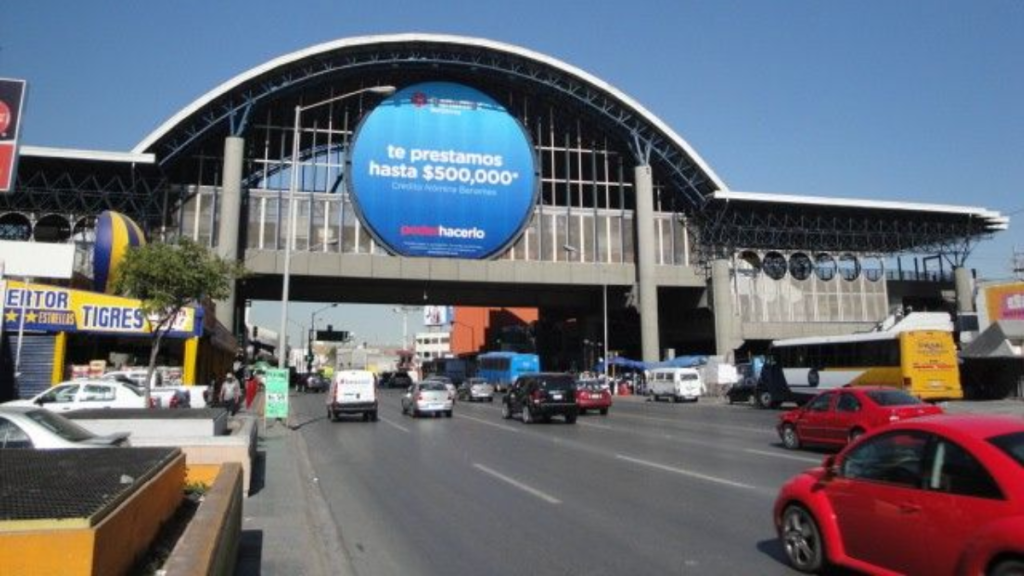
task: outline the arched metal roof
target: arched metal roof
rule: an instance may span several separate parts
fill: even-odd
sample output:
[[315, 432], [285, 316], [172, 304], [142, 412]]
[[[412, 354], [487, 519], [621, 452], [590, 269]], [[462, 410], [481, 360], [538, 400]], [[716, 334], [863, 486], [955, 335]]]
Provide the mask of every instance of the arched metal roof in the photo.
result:
[[331, 75], [360, 70], [382, 69], [399, 64], [429, 64], [487, 70], [539, 84], [600, 116], [607, 122], [618, 126], [636, 155], [667, 167], [669, 177], [694, 206], [701, 206], [715, 190], [728, 190], [726, 185], [689, 144], [666, 124], [625, 93], [599, 78], [555, 58], [520, 47], [490, 40], [450, 35], [410, 33], [349, 38], [320, 44], [279, 57], [242, 73], [218, 86], [179, 111], [146, 137], [133, 149], [134, 153], [155, 153], [159, 164], [169, 163], [185, 149], [224, 126], [242, 122], [251, 107], [315, 83]]

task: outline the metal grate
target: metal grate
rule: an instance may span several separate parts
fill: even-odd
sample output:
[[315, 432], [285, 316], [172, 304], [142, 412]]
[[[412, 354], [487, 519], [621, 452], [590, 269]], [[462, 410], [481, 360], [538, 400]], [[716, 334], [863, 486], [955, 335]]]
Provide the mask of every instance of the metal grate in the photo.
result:
[[0, 451], [0, 521], [89, 518], [92, 526], [98, 522], [122, 500], [180, 453], [178, 448], [135, 448], [127, 449], [101, 448], [96, 449], [40, 450], [12, 450]]

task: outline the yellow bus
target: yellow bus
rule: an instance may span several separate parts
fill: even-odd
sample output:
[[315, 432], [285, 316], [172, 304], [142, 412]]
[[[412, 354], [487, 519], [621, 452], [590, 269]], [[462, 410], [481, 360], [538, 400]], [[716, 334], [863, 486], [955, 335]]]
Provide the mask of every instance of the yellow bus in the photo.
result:
[[912, 313], [898, 321], [870, 332], [841, 336], [814, 337], [777, 340], [773, 342], [756, 392], [758, 405], [771, 408], [787, 400], [802, 402], [821, 391], [845, 386], [868, 385], [888, 386], [901, 389], [923, 400], [933, 401], [963, 398], [956, 349], [952, 335], [952, 323], [946, 313]]

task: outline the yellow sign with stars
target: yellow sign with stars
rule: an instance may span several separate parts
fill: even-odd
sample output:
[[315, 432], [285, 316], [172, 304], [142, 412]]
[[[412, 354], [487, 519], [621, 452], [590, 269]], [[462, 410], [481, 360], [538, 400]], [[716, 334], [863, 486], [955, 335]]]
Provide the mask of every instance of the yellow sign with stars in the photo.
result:
[[[139, 300], [74, 289], [8, 280], [6, 292], [3, 296], [3, 323], [6, 330], [22, 328], [35, 331], [88, 332], [147, 335], [152, 331], [150, 319], [144, 314]], [[168, 336], [177, 337], [189, 337], [201, 335], [202, 322], [197, 320], [197, 309], [189, 307], [181, 311], [174, 320]]]

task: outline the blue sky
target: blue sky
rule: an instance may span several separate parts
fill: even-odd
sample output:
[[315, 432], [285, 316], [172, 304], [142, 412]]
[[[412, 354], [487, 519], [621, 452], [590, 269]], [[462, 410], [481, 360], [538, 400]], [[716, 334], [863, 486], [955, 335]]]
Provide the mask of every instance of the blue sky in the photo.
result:
[[[186, 0], [167, 2], [78, 2], [35, 0], [8, 3], [0, 29], [0, 76], [26, 78], [30, 84], [22, 135], [25, 144], [127, 151], [183, 106], [228, 79], [277, 56], [325, 41], [354, 36], [404, 32], [450, 33], [504, 41], [544, 53], [583, 69], [629, 94], [685, 138], [733, 190], [971, 205], [1013, 214], [1010, 230], [981, 245], [967, 262], [987, 277], [1009, 277], [1012, 247], [1024, 248], [1024, 235], [1016, 221], [1024, 217], [1024, 2], [1017, 0], [894, 2], [879, 0], [837, 1], [737, 1], [691, 2], [682, 0], [578, 3], [554, 0], [393, 2]], [[349, 325], [369, 339], [401, 340], [401, 318], [382, 307], [345, 307], [323, 313], [335, 326]], [[314, 305], [293, 307], [293, 317], [305, 324]], [[277, 326], [276, 314], [268, 308], [256, 315], [269, 326]]]

